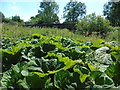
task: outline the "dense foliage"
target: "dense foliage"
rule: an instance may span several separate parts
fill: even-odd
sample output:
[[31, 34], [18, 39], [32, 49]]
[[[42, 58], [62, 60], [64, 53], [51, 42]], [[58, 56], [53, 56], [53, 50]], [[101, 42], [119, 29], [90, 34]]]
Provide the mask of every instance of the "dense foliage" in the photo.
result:
[[38, 14], [34, 17], [31, 17], [31, 21], [29, 21], [33, 24], [41, 24], [50, 23], [55, 24], [59, 23], [59, 17], [57, 16], [59, 7], [55, 1], [53, 0], [49, 1], [51, 0], [43, 0], [43, 2], [40, 2], [40, 10], [38, 10]]
[[38, 88], [42, 90], [52, 89], [53, 90], [57, 89], [64, 90], [72, 89], [73, 90], [77, 90], [83, 88], [120, 88], [120, 71], [119, 69], [120, 65], [120, 61], [118, 60], [119, 50], [120, 44], [116, 41], [109, 42], [105, 42], [105, 41], [100, 39], [95, 41], [86, 42], [82, 41], [76, 41], [69, 39], [63, 38], [58, 36], [54, 37], [50, 37], [44, 36], [37, 34], [33, 34], [32, 36], [28, 37], [24, 37], [20, 39], [10, 40], [12, 39], [5, 38], [1, 41], [2, 49], [0, 49], [2, 53], [3, 71], [3, 76], [1, 81], [2, 87], [3, 88], [7, 88], [16, 89], [14, 88], [25, 89]]
[[65, 18], [64, 24], [65, 23], [77, 23], [79, 19], [85, 15], [86, 13], [86, 7], [84, 3], [79, 2], [75, 1], [76, 2], [68, 2], [67, 4], [64, 8], [63, 14], [63, 18]]
[[0, 13], [0, 22], [5, 23], [14, 24], [19, 25], [24, 24], [24, 21], [19, 17], [21, 16], [12, 16], [12, 18], [6, 18], [4, 14], [1, 12]]
[[109, 20], [107, 20], [100, 16], [96, 16], [95, 13], [91, 14], [86, 16], [78, 22], [77, 27], [78, 32], [77, 30], [77, 32], [81, 33], [79, 34], [84, 34], [86, 36], [92, 35], [93, 32], [96, 32], [97, 35], [101, 35], [105, 36], [107, 33], [108, 32], [113, 28], [110, 26], [110, 24]]
[[0, 22], [3, 22], [5, 18], [4, 14], [1, 12], [0, 13]]
[[19, 24], [24, 24], [24, 21], [19, 17], [21, 16], [12, 16], [12, 19], [11, 20], [18, 23]]
[[114, 1], [109, 2], [104, 5], [104, 8], [103, 13], [105, 17], [106, 15], [106, 19], [110, 20], [111, 24], [111, 25], [116, 26], [120, 26], [120, 14], [119, 16], [120, 8], [120, 1], [118, 0], [118, 2], [114, 2]]

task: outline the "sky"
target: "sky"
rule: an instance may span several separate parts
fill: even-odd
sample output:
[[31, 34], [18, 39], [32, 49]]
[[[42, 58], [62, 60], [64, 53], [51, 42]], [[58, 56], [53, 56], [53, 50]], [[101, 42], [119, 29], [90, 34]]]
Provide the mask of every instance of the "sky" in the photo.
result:
[[[31, 20], [29, 19], [31, 18], [29, 17], [34, 16], [38, 14], [38, 11], [40, 8], [39, 9], [40, 3], [42, 0], [0, 0], [0, 10], [5, 16], [5, 17], [9, 18], [16, 15], [20, 16], [20, 18], [24, 20], [25, 21]], [[93, 13], [96, 13], [96, 15], [103, 15], [103, 5], [109, 1], [110, 0], [76, 0], [77, 1], [81, 1], [79, 2], [85, 3], [87, 12], [86, 15]], [[60, 22], [63, 22], [64, 20], [63, 18], [62, 20], [63, 14], [63, 9], [70, 0], [55, 0], [59, 6], [59, 11], [58, 15], [60, 19]], [[75, 0], [73, 0], [71, 0], [73, 1]]]

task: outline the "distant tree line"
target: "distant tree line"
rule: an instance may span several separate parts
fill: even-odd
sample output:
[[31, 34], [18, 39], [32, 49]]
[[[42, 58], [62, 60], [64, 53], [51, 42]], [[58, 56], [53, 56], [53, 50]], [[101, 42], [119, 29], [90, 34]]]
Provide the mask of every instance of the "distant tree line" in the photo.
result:
[[[75, 1], [74, 2], [70, 1], [71, 2], [68, 2], [64, 8], [63, 13], [63, 19], [65, 20], [62, 25], [64, 26], [68, 24], [68, 28], [70, 24], [75, 24], [76, 22], [76, 32], [83, 35], [88, 36], [92, 35], [92, 33], [96, 32], [97, 35], [101, 35], [104, 36], [106, 35], [108, 31], [112, 30], [112, 26], [115, 27], [120, 27], [120, 1], [118, 2], [108, 2], [104, 4], [103, 8], [103, 15], [106, 17], [104, 18], [101, 16], [96, 16], [95, 12], [89, 15], [86, 15], [86, 7], [85, 3], [83, 3]], [[47, 25], [48, 27], [47, 23], [48, 24], [52, 26], [55, 26], [55, 23], [57, 27], [61, 27], [58, 15], [57, 15], [59, 12], [59, 5], [53, 0], [43, 0], [43, 2], [40, 2], [40, 8], [37, 15], [31, 17], [29, 21], [25, 23], [25, 24], [30, 24], [34, 26], [39, 25], [39, 26], [43, 25]], [[20, 16], [12, 16], [12, 18], [11, 19], [5, 18], [4, 14], [1, 11], [0, 13], [0, 19], [2, 22], [16, 24], [24, 24], [24, 23], [24, 22], [21, 18], [20, 20]]]
[[[40, 9], [38, 10], [38, 14], [35, 16], [33, 16], [29, 19], [31, 20], [25, 23], [29, 24], [47, 24], [45, 23], [52, 24], [58, 24], [60, 23], [59, 18], [57, 14], [59, 13], [59, 5], [54, 1], [56, 0], [43, 0], [43, 2], [40, 2]], [[78, 2], [75, 0], [68, 2], [64, 8], [63, 13], [63, 19], [64, 19], [66, 20], [62, 23], [78, 23], [84, 16], [85, 18], [86, 12], [86, 7], [85, 3]], [[120, 14], [119, 16], [120, 10], [120, 1], [118, 2], [108, 2], [104, 4], [103, 9], [104, 7], [103, 14], [106, 17], [104, 18], [109, 20], [111, 25], [114, 26], [120, 26]], [[12, 18], [5, 18], [4, 14], [1, 11], [0, 13], [0, 19], [2, 22], [9, 23], [9, 22], [11, 23], [24, 24], [24, 22], [21, 18], [20, 20], [20, 16], [12, 16]]]
[[[50, 1], [52, 2], [48, 2], [48, 0], [43, 0], [43, 2], [40, 2], [40, 10], [38, 10], [38, 14], [34, 17], [33, 16], [29, 19], [31, 19], [29, 23], [34, 24], [42, 24], [49, 23], [56, 24], [60, 23], [58, 15], [57, 15], [59, 11], [59, 5], [53, 0]], [[83, 17], [86, 13], [86, 7], [84, 3], [79, 2], [75, 1], [76, 2], [68, 2], [66, 6], [64, 7], [63, 16], [63, 18], [66, 20], [62, 23], [77, 23], [79, 19]]]
[[1, 12], [0, 13], [0, 21], [6, 23], [15, 24], [19, 25], [20, 23], [20, 25], [25, 23], [24, 22], [20, 17], [20, 16], [15, 15], [17, 16], [12, 16], [12, 18], [5, 18], [4, 14]]

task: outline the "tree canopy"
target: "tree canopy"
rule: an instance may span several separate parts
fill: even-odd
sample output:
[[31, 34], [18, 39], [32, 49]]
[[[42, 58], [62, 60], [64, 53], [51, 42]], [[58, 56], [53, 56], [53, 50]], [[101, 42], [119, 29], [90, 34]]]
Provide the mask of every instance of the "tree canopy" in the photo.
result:
[[12, 20], [18, 22], [20, 22], [21, 21], [20, 16], [12, 16]]
[[22, 24], [24, 24], [24, 22], [20, 17], [20, 16], [15, 15], [17, 16], [12, 16], [11, 23]]
[[104, 10], [103, 11], [105, 17], [106, 15], [106, 20], [107, 18], [110, 22], [112, 26], [120, 26], [120, 1], [118, 2], [109, 2], [104, 5]]
[[67, 3], [67, 4], [64, 8], [63, 14], [64, 12], [63, 18], [65, 18], [65, 23], [76, 23], [78, 20], [79, 19], [85, 15], [86, 13], [86, 7], [84, 3], [79, 2], [75, 1], [76, 2], [71, 2]]
[[57, 14], [59, 11], [58, 12], [59, 7], [55, 1], [51, 0], [51, 3], [50, 1], [48, 2], [47, 0], [43, 0], [43, 2], [40, 2], [40, 10], [38, 10], [38, 14], [34, 17], [31, 17], [33, 23], [36, 24], [49, 23], [53, 23], [54, 24], [59, 23], [59, 16], [58, 18]]
[[3, 22], [5, 18], [4, 14], [1, 12], [0, 13], [0, 22]]

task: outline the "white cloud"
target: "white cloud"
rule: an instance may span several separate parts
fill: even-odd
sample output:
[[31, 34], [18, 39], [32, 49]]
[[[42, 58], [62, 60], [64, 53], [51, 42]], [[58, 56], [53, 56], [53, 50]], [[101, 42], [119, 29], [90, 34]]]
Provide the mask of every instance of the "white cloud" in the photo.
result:
[[12, 6], [11, 8], [12, 10], [16, 10], [18, 8], [16, 6]]

